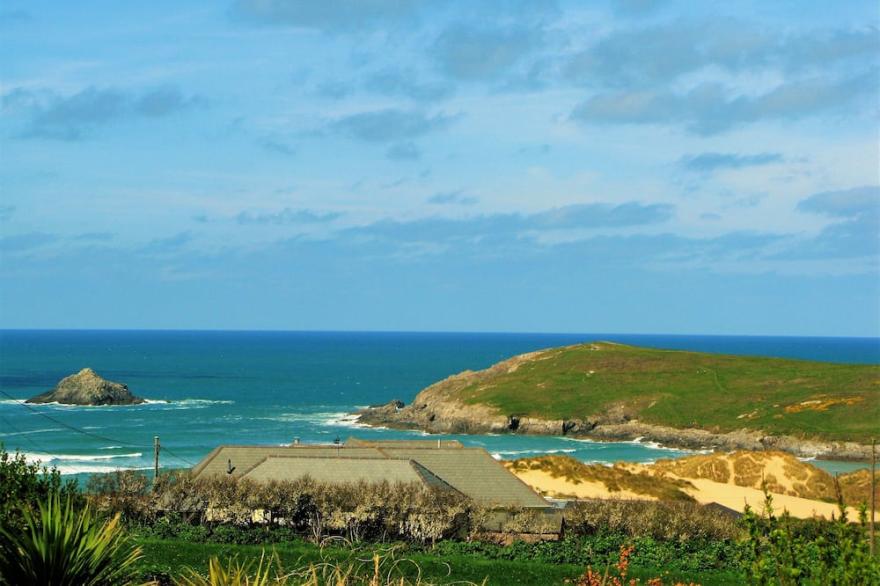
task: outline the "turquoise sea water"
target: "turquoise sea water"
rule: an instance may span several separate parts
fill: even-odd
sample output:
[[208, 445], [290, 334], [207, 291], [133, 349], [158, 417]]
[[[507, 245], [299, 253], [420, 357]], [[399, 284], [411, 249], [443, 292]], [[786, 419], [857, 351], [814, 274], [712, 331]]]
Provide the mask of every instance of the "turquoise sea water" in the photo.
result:
[[[348, 414], [356, 408], [397, 398], [409, 402], [422, 387], [463, 369], [479, 369], [510, 356], [535, 349], [598, 340], [668, 348], [863, 363], [880, 363], [879, 339], [731, 337], [588, 334], [578, 335], [522, 334], [118, 331], [0, 331], [0, 441], [68, 474], [94, 473], [122, 468], [151, 468], [153, 435], [161, 436], [163, 467], [183, 467], [198, 461], [218, 444], [284, 444], [298, 437], [303, 442], [328, 442], [353, 435], [370, 438], [415, 438], [422, 433], [359, 427]], [[650, 461], [689, 453], [642, 442], [600, 443], [567, 438], [504, 435], [453, 436], [469, 445], [482, 446], [502, 459], [545, 453], [565, 453], [589, 462]], [[133, 393], [151, 400], [147, 405], [121, 407], [24, 406], [21, 400], [52, 388], [59, 379], [88, 366], [106, 378], [128, 384]], [[826, 463], [836, 471], [854, 468], [852, 464]]]

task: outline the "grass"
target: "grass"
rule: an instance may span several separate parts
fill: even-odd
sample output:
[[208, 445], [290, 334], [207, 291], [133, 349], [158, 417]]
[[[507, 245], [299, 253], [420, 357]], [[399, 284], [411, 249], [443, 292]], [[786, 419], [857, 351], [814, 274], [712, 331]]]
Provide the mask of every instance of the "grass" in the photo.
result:
[[601, 342], [548, 350], [531, 360], [522, 362], [514, 369], [493, 369], [476, 374], [454, 394], [467, 404], [490, 404], [505, 414], [550, 419], [591, 419], [611, 413], [624, 414], [646, 423], [723, 432], [747, 428], [776, 434], [832, 440], [848, 440], [866, 443], [880, 431], [880, 365], [856, 365], [774, 358], [653, 349]]
[[[433, 555], [428, 552], [411, 551], [398, 556], [405, 560], [398, 564], [399, 576], [414, 579], [420, 574], [422, 579], [430, 583], [445, 584], [464, 581], [476, 583], [522, 585], [537, 585], [563, 584], [566, 580], [573, 581], [584, 571], [583, 566], [529, 561], [486, 559], [476, 555]], [[206, 571], [210, 557], [216, 556], [223, 560], [236, 555], [240, 561], [259, 560], [264, 550], [260, 545], [231, 545], [145, 538], [139, 538], [134, 541], [143, 549], [144, 557], [139, 564], [143, 575], [179, 576], [188, 568]], [[371, 552], [367, 549], [356, 551], [342, 547], [326, 547], [322, 550], [309, 542], [298, 541], [273, 545], [284, 568], [291, 569], [325, 561], [346, 562], [354, 557], [369, 559]], [[741, 575], [725, 572], [708, 572], [698, 576], [684, 573], [671, 573], [651, 568], [631, 567], [630, 576], [645, 579], [661, 575], [667, 581], [699, 582], [707, 586], [741, 583]]]

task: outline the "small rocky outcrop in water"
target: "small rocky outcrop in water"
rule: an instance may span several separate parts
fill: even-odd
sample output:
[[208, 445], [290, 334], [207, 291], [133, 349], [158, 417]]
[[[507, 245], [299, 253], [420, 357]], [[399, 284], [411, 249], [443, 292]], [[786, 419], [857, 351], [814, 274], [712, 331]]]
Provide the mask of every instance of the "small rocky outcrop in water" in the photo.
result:
[[125, 384], [105, 380], [90, 368], [85, 368], [77, 373], [64, 378], [52, 390], [27, 400], [26, 403], [54, 403], [77, 405], [129, 405], [145, 403], [144, 399], [133, 395]]

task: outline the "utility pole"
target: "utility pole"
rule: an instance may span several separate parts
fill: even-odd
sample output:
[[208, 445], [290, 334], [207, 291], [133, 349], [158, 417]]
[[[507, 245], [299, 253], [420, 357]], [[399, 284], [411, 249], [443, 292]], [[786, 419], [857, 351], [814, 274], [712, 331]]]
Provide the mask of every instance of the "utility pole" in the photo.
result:
[[157, 436], [154, 436], [154, 483], [158, 480], [159, 470], [159, 464], [160, 442], [158, 434]]
[[871, 477], [870, 486], [871, 492], [870, 499], [871, 507], [870, 530], [870, 553], [872, 557], [875, 555], [875, 520], [876, 498], [876, 438], [872, 438], [872, 454]]

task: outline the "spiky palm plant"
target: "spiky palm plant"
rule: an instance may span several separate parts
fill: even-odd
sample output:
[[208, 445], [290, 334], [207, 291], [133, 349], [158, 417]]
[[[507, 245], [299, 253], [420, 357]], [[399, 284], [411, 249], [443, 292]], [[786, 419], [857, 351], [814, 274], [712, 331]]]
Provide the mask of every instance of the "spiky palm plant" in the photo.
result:
[[[186, 573], [175, 581], [176, 586], [283, 586], [288, 584], [288, 579], [280, 571], [280, 563], [275, 555], [269, 559], [263, 554], [253, 574], [251, 574], [252, 563], [239, 561], [237, 557], [229, 559], [225, 567], [218, 558], [214, 557], [209, 560], [208, 575], [203, 576], [193, 569], [189, 569]], [[271, 576], [272, 559], [279, 570], [276, 576]]]
[[0, 583], [13, 584], [37, 584], [50, 586], [105, 586], [131, 583], [134, 573], [134, 564], [141, 556], [140, 548], [131, 547], [120, 525], [119, 515], [105, 522], [95, 516], [89, 505], [78, 510], [68, 498], [63, 503], [56, 494], [39, 506], [39, 513], [24, 511], [25, 528], [14, 533], [5, 527], [0, 527]]
[[[190, 568], [186, 573], [175, 580], [175, 586], [432, 586], [418, 577], [414, 581], [398, 575], [400, 568], [391, 550], [383, 554], [374, 553], [372, 559], [366, 560], [355, 557], [344, 561], [327, 559], [300, 567], [289, 572], [283, 570], [277, 554], [268, 556], [264, 553], [254, 569], [254, 560], [242, 561], [235, 557], [228, 559], [225, 565], [216, 557], [210, 559], [207, 577]], [[456, 582], [464, 586], [478, 586], [470, 582]]]

